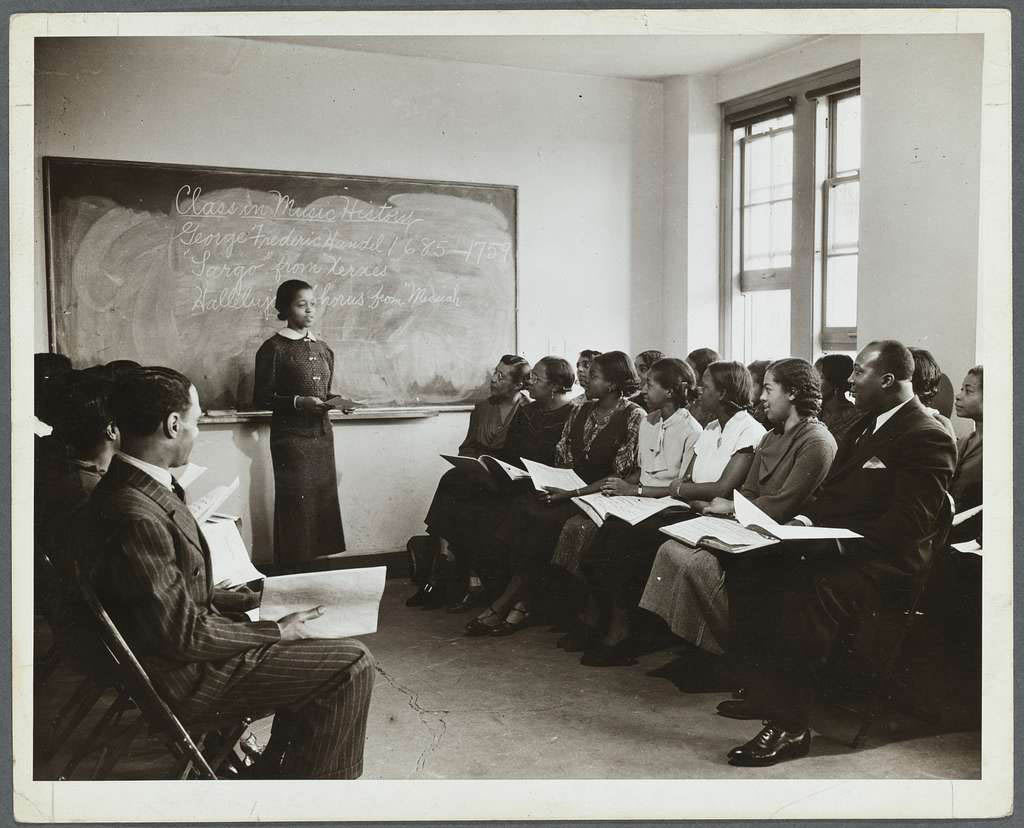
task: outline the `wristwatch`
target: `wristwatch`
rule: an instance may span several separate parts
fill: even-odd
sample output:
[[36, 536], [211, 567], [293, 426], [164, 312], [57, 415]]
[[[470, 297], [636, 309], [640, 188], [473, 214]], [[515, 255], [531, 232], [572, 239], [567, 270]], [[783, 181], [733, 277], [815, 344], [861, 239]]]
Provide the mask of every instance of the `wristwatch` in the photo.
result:
[[638, 489], [637, 496], [639, 497], [643, 497], [643, 488], [642, 484], [638, 484]]

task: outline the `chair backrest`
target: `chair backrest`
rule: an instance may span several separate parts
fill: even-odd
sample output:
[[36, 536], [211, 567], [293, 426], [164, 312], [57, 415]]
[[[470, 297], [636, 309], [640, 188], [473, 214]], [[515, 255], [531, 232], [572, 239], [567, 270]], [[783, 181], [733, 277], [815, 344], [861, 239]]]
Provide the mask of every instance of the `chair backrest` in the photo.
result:
[[200, 775], [208, 779], [216, 779], [216, 775], [179, 719], [160, 695], [144, 668], [137, 658], [100, 601], [87, 577], [82, 577], [76, 564], [76, 574], [82, 596], [95, 621], [104, 644], [116, 666], [119, 680], [131, 697], [149, 724], [166, 738], [181, 758], [191, 759]]

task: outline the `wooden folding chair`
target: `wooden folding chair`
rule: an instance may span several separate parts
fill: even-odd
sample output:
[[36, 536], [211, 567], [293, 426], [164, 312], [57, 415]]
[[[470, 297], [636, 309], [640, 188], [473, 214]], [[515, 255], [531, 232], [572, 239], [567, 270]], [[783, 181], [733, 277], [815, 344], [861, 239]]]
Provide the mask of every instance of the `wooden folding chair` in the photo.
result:
[[[928, 563], [908, 589], [884, 595], [881, 604], [866, 623], [877, 631], [891, 632], [891, 639], [874, 660], [874, 666], [866, 684], [867, 690], [865, 704], [858, 706], [838, 705], [856, 714], [859, 720], [859, 727], [850, 743], [853, 748], [859, 748], [884, 709], [894, 698], [897, 672], [904, 654], [904, 645], [916, 624], [924, 614], [924, 597], [929, 584], [932, 565], [937, 551], [945, 546], [950, 532], [953, 511], [952, 498], [947, 495], [934, 532], [921, 542], [930, 546], [926, 559]], [[856, 646], [854, 635], [843, 638], [846, 656], [851, 656]]]
[[[233, 716], [214, 714], [189, 723], [188, 730], [164, 700], [98, 598], [87, 578], [78, 577], [82, 597], [92, 614], [99, 635], [114, 665], [117, 685], [123, 689], [123, 695], [118, 697], [93, 729], [86, 744], [84, 753], [72, 757], [72, 764], [65, 770], [64, 779], [74, 770], [85, 754], [97, 748], [101, 751], [92, 778], [106, 779], [135, 739], [146, 729], [153, 734], [159, 736], [169, 751], [178, 761], [178, 778], [217, 779], [215, 769], [224, 761], [252, 719]], [[223, 738], [216, 752], [209, 756], [204, 755], [202, 748], [207, 736], [215, 732], [222, 733]], [[141, 715], [119, 732], [113, 732], [126, 712], [134, 706]]]

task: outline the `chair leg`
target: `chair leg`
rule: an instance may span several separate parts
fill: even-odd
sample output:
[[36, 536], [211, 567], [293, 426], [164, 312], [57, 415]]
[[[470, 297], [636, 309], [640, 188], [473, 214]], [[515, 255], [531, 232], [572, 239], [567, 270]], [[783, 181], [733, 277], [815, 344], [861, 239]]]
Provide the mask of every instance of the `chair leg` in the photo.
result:
[[104, 746], [101, 755], [93, 772], [92, 779], [108, 779], [113, 770], [139, 734], [144, 729], [146, 722], [145, 717], [140, 716], [138, 720], [126, 728], [122, 734]]
[[85, 677], [69, 699], [55, 716], [50, 725], [50, 731], [42, 757], [46, 762], [54, 756], [59, 748], [70, 736], [107, 690], [89, 677]]
[[903, 646], [909, 634], [915, 619], [915, 615], [912, 609], [909, 616], [880, 671], [861, 717], [861, 724], [850, 745], [855, 749], [860, 748], [878, 717], [883, 699], [888, 693], [892, 682], [892, 678], [903, 650]]
[[219, 733], [221, 737], [221, 744], [211, 753], [206, 757], [211, 768], [216, 772], [230, 755], [247, 728], [253, 721], [249, 718], [245, 718], [239, 722], [222, 729]]
[[[117, 726], [125, 710], [131, 706], [131, 702], [125, 693], [119, 693], [83, 742], [79, 749], [74, 752], [65, 765], [60, 778], [65, 780], [71, 778], [81, 761], [90, 753], [100, 747], [100, 742], [105, 733]], [[101, 763], [107, 755], [108, 745], [103, 743], [97, 765]]]

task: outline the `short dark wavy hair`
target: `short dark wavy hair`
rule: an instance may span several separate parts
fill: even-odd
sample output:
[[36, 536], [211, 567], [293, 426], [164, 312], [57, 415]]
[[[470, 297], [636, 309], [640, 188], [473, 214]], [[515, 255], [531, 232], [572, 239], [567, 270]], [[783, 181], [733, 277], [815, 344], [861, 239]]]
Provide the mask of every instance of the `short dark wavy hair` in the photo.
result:
[[55, 429], [66, 443], [81, 451], [92, 449], [105, 440], [107, 428], [113, 423], [110, 401], [114, 386], [112, 380], [79, 372], [70, 381], [62, 396], [60, 410]]
[[629, 396], [635, 393], [640, 387], [640, 382], [632, 359], [625, 353], [621, 351], [608, 351], [594, 357], [593, 364], [600, 366], [604, 379], [617, 387], [623, 396]]
[[522, 356], [511, 354], [505, 354], [500, 358], [499, 363], [513, 368], [510, 374], [513, 381], [519, 384], [523, 384], [530, 373], [531, 367], [530, 363]]
[[845, 395], [852, 387], [850, 379], [854, 366], [854, 361], [849, 355], [836, 353], [823, 355], [815, 364], [818, 368], [822, 378], [833, 386], [836, 395], [841, 396]]
[[914, 393], [924, 402], [930, 401], [938, 391], [942, 373], [941, 369], [931, 352], [925, 349], [914, 347], [908, 348], [914, 360], [914, 368], [911, 380]]
[[863, 350], [867, 351], [873, 349], [879, 351], [876, 360], [876, 374], [892, 373], [896, 381], [905, 381], [912, 380], [915, 366], [914, 356], [907, 347], [897, 340], [876, 340], [869, 343]]
[[308, 283], [302, 280], [294, 279], [283, 281], [278, 287], [276, 293], [274, 306], [278, 313], [278, 319], [283, 321], [287, 319], [287, 313], [288, 309], [300, 291], [305, 290], [312, 290], [312, 286]]
[[655, 363], [664, 358], [664, 354], [659, 350], [652, 349], [643, 351], [636, 356], [635, 363], [641, 366], [642, 370], [649, 371]]
[[691, 366], [685, 361], [674, 358], [661, 358], [650, 367], [648, 378], [669, 391], [670, 397], [678, 409], [685, 407], [695, 400], [699, 395], [695, 374]]
[[188, 378], [174, 369], [156, 366], [150, 366], [128, 372], [117, 381], [111, 394], [110, 403], [114, 421], [124, 435], [144, 437], [155, 433], [171, 413], [177, 412], [183, 414], [191, 408], [190, 389], [193, 385]]
[[548, 382], [558, 391], [562, 393], [570, 393], [576, 381], [575, 373], [572, 366], [565, 358], [550, 355], [544, 357], [537, 362], [534, 367], [543, 367]]
[[748, 370], [742, 363], [726, 361], [716, 361], [709, 364], [706, 369], [710, 374], [716, 388], [724, 392], [723, 404], [735, 411], [749, 410], [752, 387], [752, 379]]
[[698, 381], [702, 380], [703, 374], [712, 363], [722, 360], [717, 351], [707, 347], [696, 349], [690, 352], [686, 359], [692, 366]]
[[771, 362], [766, 371], [766, 375], [770, 373], [774, 381], [781, 386], [786, 393], [795, 395], [792, 403], [801, 417], [817, 417], [821, 411], [822, 399], [820, 380], [812, 365], [801, 358], [785, 358]]

